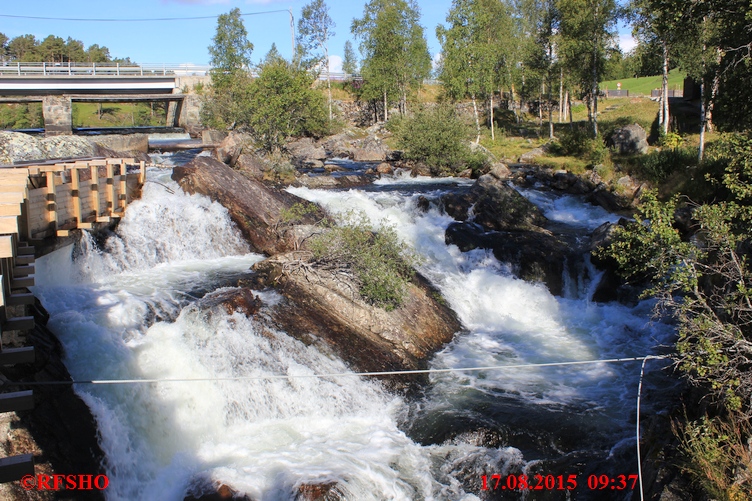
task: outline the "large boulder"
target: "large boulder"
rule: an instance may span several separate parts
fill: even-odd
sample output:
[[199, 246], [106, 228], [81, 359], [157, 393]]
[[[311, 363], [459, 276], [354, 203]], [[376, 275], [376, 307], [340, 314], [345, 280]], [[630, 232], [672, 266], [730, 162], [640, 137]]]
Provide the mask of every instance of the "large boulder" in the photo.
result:
[[310, 138], [303, 138], [287, 144], [286, 147], [292, 158], [293, 164], [297, 167], [314, 168], [323, 166], [323, 162], [327, 157], [327, 153], [324, 147], [317, 144]]
[[43, 138], [39, 142], [40, 147], [45, 153], [46, 158], [65, 158], [88, 157], [97, 156], [98, 151], [96, 147], [92, 142], [85, 138], [80, 136], [52, 136]]
[[[259, 181], [249, 178], [234, 170], [225, 164], [213, 158], [200, 156], [185, 165], [173, 168], [172, 179], [178, 182], [186, 193], [199, 193], [205, 195], [218, 202], [228, 209], [230, 216], [255, 251], [271, 255], [291, 250], [296, 244], [280, 234], [279, 226], [282, 219], [282, 211], [298, 203], [305, 203], [305, 200], [283, 191], [268, 187]], [[324, 215], [306, 214], [300, 218], [300, 224], [311, 224]]]
[[235, 132], [231, 132], [220, 142], [218, 147], [214, 150], [213, 154], [218, 160], [231, 166], [234, 166], [240, 155], [245, 151], [253, 151], [253, 138], [248, 134]]
[[564, 288], [563, 276], [568, 266], [575, 264], [579, 259], [579, 253], [574, 251], [565, 241], [546, 232], [538, 231], [487, 231], [482, 225], [466, 222], [464, 223], [450, 223], [445, 233], [445, 243], [457, 245], [461, 251], [466, 252], [477, 248], [490, 249], [499, 261], [510, 264], [516, 276], [526, 281], [544, 283], [553, 295], [561, 295]]
[[[462, 327], [454, 312], [439, 300], [440, 295], [424, 278], [416, 274], [409, 286], [404, 304], [389, 312], [371, 304], [361, 298], [352, 279], [336, 270], [314, 266], [303, 253], [295, 252], [277, 256], [253, 265], [257, 274], [255, 287], [273, 285], [286, 299], [274, 306], [268, 315], [278, 327], [307, 343], [322, 343], [361, 372], [425, 369], [430, 356], [450, 341]], [[390, 381], [397, 388], [414, 382], [399, 375]]]
[[645, 130], [639, 124], [632, 124], [615, 130], [609, 140], [608, 145], [614, 148], [620, 154], [624, 155], [643, 154], [647, 153], [648, 149], [647, 135]]
[[447, 194], [441, 198], [446, 212], [455, 219], [459, 221], [466, 221], [470, 216], [469, 211], [472, 207], [473, 220], [488, 230], [511, 230], [534, 229], [545, 223], [546, 219], [537, 207], [502, 180], [491, 174], [486, 174], [477, 179], [475, 183], [466, 194]]

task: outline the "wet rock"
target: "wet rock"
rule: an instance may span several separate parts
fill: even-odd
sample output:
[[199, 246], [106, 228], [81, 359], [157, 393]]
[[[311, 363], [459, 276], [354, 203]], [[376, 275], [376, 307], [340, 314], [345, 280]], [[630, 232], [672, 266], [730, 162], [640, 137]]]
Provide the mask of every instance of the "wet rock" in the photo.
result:
[[618, 212], [628, 210], [631, 206], [631, 200], [611, 191], [604, 183], [601, 183], [587, 197], [587, 201], [595, 205], [598, 205], [611, 212]]
[[349, 170], [339, 165], [333, 164], [325, 164], [323, 166], [326, 171], [330, 173], [333, 172], [344, 172]]
[[[426, 368], [429, 357], [452, 339], [461, 326], [454, 312], [442, 302], [439, 292], [417, 273], [409, 285], [404, 304], [390, 312], [368, 303], [361, 298], [353, 278], [333, 270], [315, 266], [304, 253], [288, 253], [256, 264], [253, 268], [263, 283], [272, 284], [286, 299], [264, 313], [276, 326], [307, 343], [316, 342], [335, 352], [359, 371], [388, 371]], [[394, 388], [409, 387], [417, 379], [406, 376], [396, 376], [388, 380]]]
[[422, 212], [427, 212], [430, 208], [431, 203], [429, 199], [423, 195], [420, 195], [417, 200], [417, 205], [418, 209]]
[[201, 309], [213, 309], [222, 308], [226, 313], [231, 315], [236, 312], [239, 312], [250, 318], [257, 313], [261, 307], [262, 303], [259, 297], [254, 295], [251, 289], [244, 287], [239, 288], [219, 290], [211, 292], [202, 298], [198, 304]]
[[[341, 188], [347, 188], [367, 185], [373, 182], [374, 177], [369, 175], [344, 175], [335, 177], [326, 175], [312, 175], [304, 174], [296, 179], [292, 185], [297, 187], [302, 186], [314, 189]], [[370, 173], [366, 172], [366, 174], [376, 174]]]
[[445, 241], [448, 245], [453, 244], [458, 246], [461, 251], [465, 252], [478, 248], [490, 249], [498, 260], [510, 264], [516, 276], [526, 281], [544, 283], [553, 295], [561, 295], [563, 290], [563, 274], [568, 263], [573, 265], [580, 257], [562, 240], [548, 233], [537, 231], [489, 231], [480, 224], [468, 222], [464, 223], [452, 223], [446, 228]]
[[371, 146], [371, 147], [353, 149], [353, 160], [357, 162], [383, 162], [387, 160], [388, 148], [382, 147]]
[[[172, 179], [178, 182], [184, 191], [191, 194], [200, 193], [222, 204], [229, 212], [232, 219], [255, 251], [272, 255], [292, 249], [295, 244], [280, 236], [278, 230], [281, 211], [289, 208], [296, 203], [306, 203], [304, 200], [289, 193], [269, 187], [258, 181], [244, 176], [223, 163], [210, 157], [196, 157], [193, 161], [173, 169]], [[301, 219], [300, 224], [311, 224], [324, 215], [305, 214]]]
[[613, 147], [619, 154], [624, 155], [643, 154], [647, 153], [648, 149], [647, 135], [645, 130], [639, 124], [631, 124], [616, 130], [608, 140], [608, 146]]
[[381, 162], [376, 168], [376, 172], [380, 174], [388, 174], [390, 175], [394, 173], [393, 169], [391, 165], [385, 162]]
[[464, 170], [458, 174], [458, 177], [463, 178], [469, 179], [472, 178], [473, 173], [472, 169], [466, 169]]
[[205, 481], [198, 481], [189, 491], [183, 501], [226, 501], [230, 500], [241, 501], [254, 501], [249, 495], [243, 495], [225, 484], [218, 484]]
[[442, 197], [442, 201], [445, 211], [456, 220], [463, 221], [468, 219], [471, 206], [474, 217], [473, 221], [490, 230], [533, 229], [545, 223], [546, 219], [537, 207], [504, 182], [489, 174], [480, 177], [467, 194], [448, 194]]
[[313, 484], [303, 484], [298, 487], [295, 499], [297, 501], [339, 501], [345, 498], [339, 489], [336, 482], [325, 482], [327, 483]]

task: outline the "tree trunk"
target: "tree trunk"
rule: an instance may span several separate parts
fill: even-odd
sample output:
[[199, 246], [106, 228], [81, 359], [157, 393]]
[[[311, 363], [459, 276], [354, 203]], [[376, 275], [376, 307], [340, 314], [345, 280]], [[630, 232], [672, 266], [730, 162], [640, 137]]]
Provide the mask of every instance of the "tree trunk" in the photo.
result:
[[716, 66], [708, 104], [707, 114], [706, 118], [707, 124], [707, 129], [710, 133], [714, 130], [713, 119], [713, 115], [715, 100], [718, 92], [720, 81], [720, 66], [722, 55], [720, 49], [716, 48]]
[[704, 148], [707, 114], [706, 116], [707, 110], [705, 100], [705, 84], [703, 79], [700, 86], [700, 96], [701, 112], [700, 133], [698, 153], [698, 158], [699, 162], [702, 162], [704, 154]]
[[515, 106], [516, 100], [514, 84], [511, 84], [510, 89], [510, 102], [515, 115], [516, 123], [519, 124], [520, 120], [517, 108]]
[[663, 64], [662, 95], [661, 111], [663, 131], [666, 135], [669, 131], [669, 126], [670, 122], [669, 113], [668, 79], [669, 56], [668, 51], [668, 46], [664, 39], [662, 42]]
[[324, 50], [325, 54], [326, 67], [327, 71], [327, 77], [328, 99], [328, 103], [329, 121], [331, 122], [333, 117], [332, 108], [332, 99], [331, 84], [329, 63], [328, 52], [328, 47], [325, 46]]
[[[598, 134], [597, 116], [598, 110], [597, 106], [598, 100], [598, 73], [597, 69], [598, 51], [597, 53], [598, 45], [598, 37], [595, 33], [593, 43], [592, 75], [592, 91], [591, 89], [593, 103], [592, 110], [592, 121], [594, 138], [597, 138]], [[596, 2], [594, 13], [594, 22], [596, 26], [599, 13], [599, 4]]]
[[473, 108], [476, 127], [477, 136], [476, 137], [475, 144], [479, 144], [481, 133], [479, 118], [477, 106], [476, 97], [473, 92], [472, 97]]
[[559, 100], [559, 113], [558, 122], [561, 123], [562, 121], [562, 116], [564, 112], [563, 89], [563, 68], [561, 68], [560, 71], [560, 77]]
[[567, 107], [565, 112], [565, 116], [568, 112], [569, 117], [570, 129], [574, 129], [574, 127], [571, 108], [571, 97], [568, 91], [567, 90], [566, 95]]
[[539, 119], [538, 124], [542, 129], [542, 120], [543, 96], [545, 93], [545, 84], [543, 83], [542, 82], [539, 96], [538, 107], [538, 117]]
[[491, 137], [492, 141], [495, 141], [495, 137], [494, 114], [494, 95], [492, 91], [490, 98], [490, 114], [489, 112], [490, 119], [490, 123]]
[[386, 90], [383, 91], [384, 111], [384, 122], [388, 122], [388, 105], [387, 94]]

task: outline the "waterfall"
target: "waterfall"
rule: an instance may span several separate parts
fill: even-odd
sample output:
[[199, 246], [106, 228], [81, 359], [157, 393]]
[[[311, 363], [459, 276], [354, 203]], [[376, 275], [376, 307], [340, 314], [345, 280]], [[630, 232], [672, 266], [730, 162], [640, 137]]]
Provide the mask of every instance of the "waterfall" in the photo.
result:
[[[110, 486], [105, 493], [109, 500], [180, 500], [196, 482], [219, 481], [257, 500], [292, 500], [301, 484], [333, 484], [347, 500], [472, 500], [480, 497], [480, 475], [523, 471], [539, 460], [534, 449], [482, 443], [457, 425], [465, 422], [496, 428], [516, 426], [516, 421], [498, 421], [511, 408], [521, 419], [534, 414], [542, 429], [556, 428], [561, 410], [589, 416], [589, 425], [610, 447], [626, 437], [629, 411], [636, 386], [633, 367], [601, 364], [577, 368], [522, 369], [434, 375], [425, 395], [414, 400], [388, 393], [377, 380], [355, 376], [314, 378], [313, 374], [350, 372], [341, 360], [243, 315], [201, 311], [195, 301], [207, 292], [226, 287], [264, 257], [250, 253], [224, 209], [204, 196], [184, 194], [164, 173], [150, 169], [141, 200], [130, 205], [116, 232], [103, 242], [84, 237], [76, 249], [62, 249], [37, 260], [39, 282], [34, 291], [51, 314], [50, 326], [65, 346], [65, 362], [74, 380], [163, 379], [198, 379], [202, 381], [74, 386], [97, 418]], [[542, 286], [518, 280], [488, 252], [478, 250], [466, 253], [444, 243], [444, 229], [452, 220], [433, 209], [424, 214], [415, 208], [418, 194], [389, 186], [429, 186], [427, 179], [396, 178], [382, 180], [376, 190], [339, 192], [295, 189], [289, 191], [341, 213], [354, 208], [366, 214], [376, 226], [389, 223], [422, 256], [420, 271], [439, 288], [467, 329], [430, 361], [433, 368], [503, 365], [646, 355], [670, 330], [648, 319], [649, 306], [594, 305], [586, 297], [557, 298]], [[271, 291], [258, 293], [266, 305], [283, 300]], [[448, 182], [429, 189], [452, 189]]]

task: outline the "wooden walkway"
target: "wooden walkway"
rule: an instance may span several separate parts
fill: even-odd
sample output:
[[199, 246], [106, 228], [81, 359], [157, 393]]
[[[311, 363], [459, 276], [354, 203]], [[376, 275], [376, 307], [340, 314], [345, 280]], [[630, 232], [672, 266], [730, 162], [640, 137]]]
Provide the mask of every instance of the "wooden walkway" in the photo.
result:
[[[59, 237], [68, 237], [73, 230], [94, 228], [96, 224], [105, 224], [123, 216], [128, 202], [137, 195], [145, 179], [145, 162], [136, 163], [132, 158], [106, 159], [102, 158], [53, 162], [45, 162], [32, 165], [0, 167], [0, 366], [33, 363], [35, 359], [33, 347], [7, 347], [8, 343], [16, 345], [23, 340], [23, 333], [34, 328], [34, 317], [27, 315], [28, 306], [34, 304], [35, 298], [29, 290], [35, 283], [35, 244]], [[30, 454], [0, 459], [0, 483], [18, 480], [24, 475], [34, 473], [33, 458]], [[0, 413], [33, 409], [33, 391], [0, 392]], [[128, 173], [129, 165], [134, 172]]]

